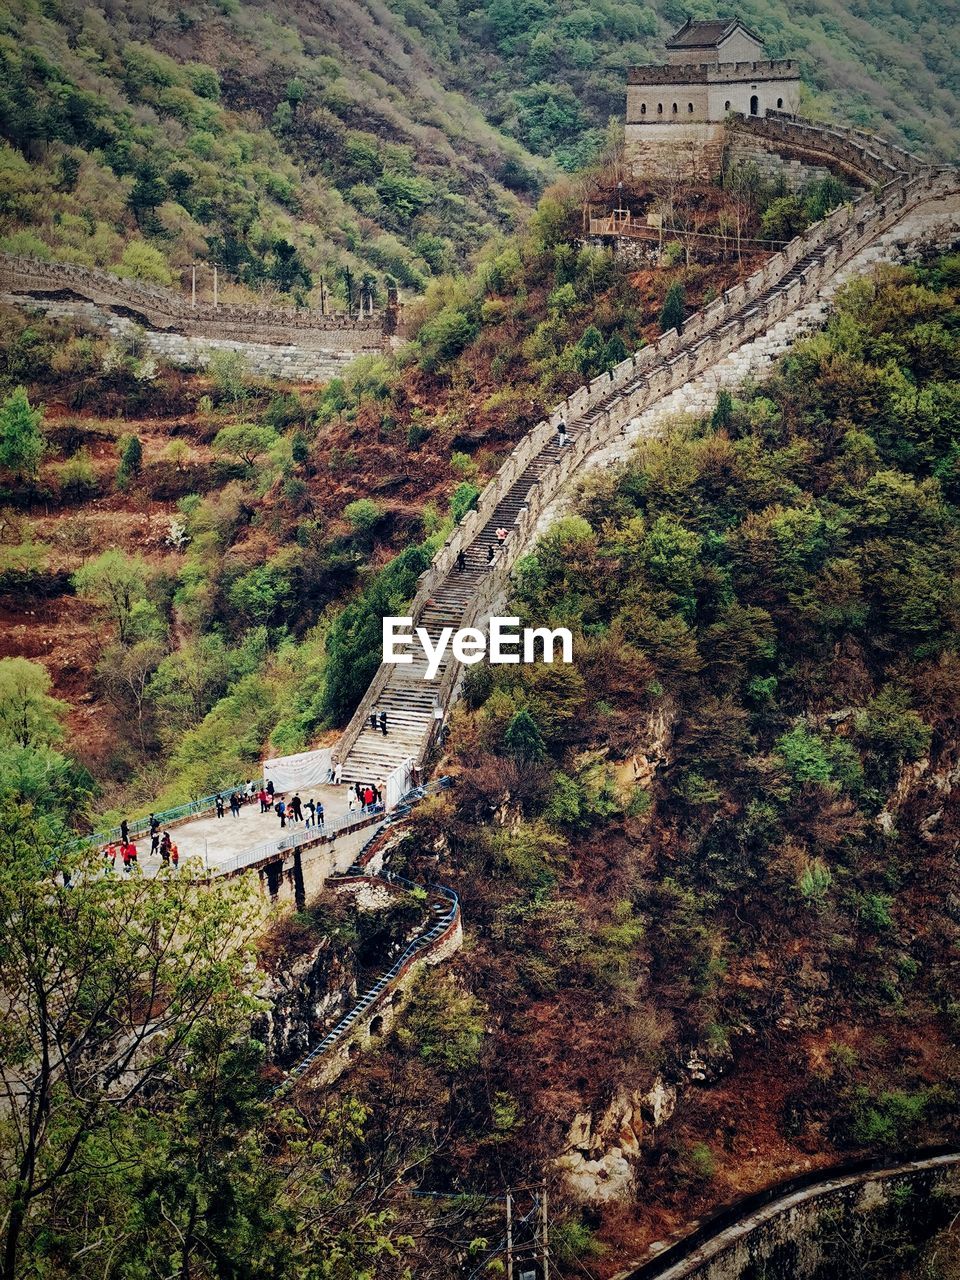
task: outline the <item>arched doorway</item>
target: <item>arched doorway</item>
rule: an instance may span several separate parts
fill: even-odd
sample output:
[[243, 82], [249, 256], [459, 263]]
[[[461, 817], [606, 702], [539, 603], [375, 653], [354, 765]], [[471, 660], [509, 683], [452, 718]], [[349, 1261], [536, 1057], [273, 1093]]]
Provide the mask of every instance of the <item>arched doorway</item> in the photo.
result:
[[750, 103], [750, 115], [759, 115], [759, 101], [758, 96], [755, 94], [751, 96]]

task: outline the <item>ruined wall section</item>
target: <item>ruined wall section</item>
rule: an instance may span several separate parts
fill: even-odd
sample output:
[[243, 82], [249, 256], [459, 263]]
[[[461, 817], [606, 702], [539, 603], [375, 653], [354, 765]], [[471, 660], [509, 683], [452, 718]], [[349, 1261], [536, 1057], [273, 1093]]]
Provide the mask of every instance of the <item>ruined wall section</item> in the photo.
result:
[[252, 374], [308, 381], [326, 381], [359, 355], [380, 354], [397, 324], [395, 311], [361, 317], [279, 307], [199, 303], [194, 308], [188, 299], [171, 290], [145, 282], [122, 279], [102, 270], [66, 263], [46, 261], [0, 253], [0, 299], [12, 305], [38, 308], [52, 315], [82, 320], [92, 328], [120, 337], [136, 330], [149, 351], [159, 359], [184, 367], [204, 368], [217, 350], [240, 350]]

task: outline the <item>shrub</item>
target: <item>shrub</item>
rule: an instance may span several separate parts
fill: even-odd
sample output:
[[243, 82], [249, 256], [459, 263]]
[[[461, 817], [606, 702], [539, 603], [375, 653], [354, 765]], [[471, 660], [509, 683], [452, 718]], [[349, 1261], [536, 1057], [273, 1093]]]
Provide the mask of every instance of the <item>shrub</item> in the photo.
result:
[[154, 246], [142, 241], [131, 241], [126, 246], [119, 262], [114, 269], [117, 275], [126, 278], [152, 282], [168, 286], [173, 283], [173, 275], [164, 257]]
[[479, 496], [479, 489], [468, 481], [464, 481], [456, 487], [451, 497], [450, 508], [451, 514], [455, 522], [459, 523], [468, 512], [475, 506]]
[[362, 498], [349, 503], [344, 509], [343, 515], [353, 527], [354, 531], [359, 534], [368, 534], [373, 530], [383, 515], [381, 507], [374, 501], [368, 498]]
[[57, 470], [58, 478], [62, 491], [73, 500], [78, 501], [93, 494], [97, 489], [97, 474], [87, 450], [79, 450], [74, 456], [62, 464]]

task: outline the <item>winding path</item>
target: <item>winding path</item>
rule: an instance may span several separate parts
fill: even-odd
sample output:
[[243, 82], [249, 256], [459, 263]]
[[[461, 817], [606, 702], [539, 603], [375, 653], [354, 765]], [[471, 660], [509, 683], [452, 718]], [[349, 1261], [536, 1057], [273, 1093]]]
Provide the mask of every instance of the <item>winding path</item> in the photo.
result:
[[[833, 160], [875, 189], [806, 230], [746, 281], [685, 321], [682, 333], [672, 331], [569, 397], [517, 447], [424, 573], [409, 611], [415, 626], [424, 626], [435, 643], [441, 628], [480, 625], [508, 594], [511, 569], [538, 533], [540, 518], [588, 456], [611, 444], [638, 418], [745, 346], [813, 303], [843, 267], [874, 242], [908, 222], [920, 205], [938, 206], [960, 193], [960, 177], [956, 170], [926, 166], [899, 149], [852, 130], [821, 127], [779, 116], [774, 119], [739, 121], [739, 130], [755, 129], [764, 142]], [[433, 682], [424, 680], [425, 664], [381, 665], [335, 750], [347, 782], [382, 775], [410, 756], [422, 767], [459, 687], [463, 668], [447, 653]], [[386, 709], [391, 733], [385, 738], [368, 728], [369, 714]], [[561, 450], [555, 426], [566, 422], [569, 443]], [[507, 542], [497, 547], [496, 529], [508, 530]], [[494, 560], [487, 562], [490, 545], [495, 547]], [[466, 565], [456, 568], [461, 552]]]

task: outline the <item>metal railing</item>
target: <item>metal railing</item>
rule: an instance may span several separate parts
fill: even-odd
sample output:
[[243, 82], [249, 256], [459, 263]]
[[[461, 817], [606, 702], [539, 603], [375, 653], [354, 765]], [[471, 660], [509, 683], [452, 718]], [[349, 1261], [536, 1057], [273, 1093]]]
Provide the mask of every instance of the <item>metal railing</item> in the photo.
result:
[[[206, 810], [215, 808], [217, 795], [227, 798], [235, 791], [245, 795], [248, 780], [220, 788], [209, 795], [192, 800], [174, 808], [154, 813], [154, 815], [162, 827], [187, 817], [196, 816]], [[121, 834], [119, 825], [109, 829], [93, 833], [86, 838], [89, 843], [95, 845], [105, 845], [119, 839]], [[128, 821], [128, 829], [132, 840], [149, 833], [150, 819], [149, 814]]]
[[354, 878], [378, 879], [411, 890], [420, 890], [444, 899], [448, 906], [439, 918], [434, 914], [431, 925], [410, 942], [401, 954], [358, 999], [352, 1007], [323, 1038], [319, 1043], [294, 1065], [274, 1091], [275, 1096], [281, 1095], [312, 1066], [351, 1031], [361, 1015], [372, 1010], [414, 960], [440, 940], [457, 921], [460, 911], [459, 898], [454, 890], [439, 884], [421, 885], [393, 872], [383, 871], [375, 875], [367, 872], [361, 864], [364, 854], [384, 830], [411, 811], [414, 804], [429, 795], [435, 794], [452, 787], [452, 779], [446, 775], [427, 784], [411, 789], [390, 816], [380, 823], [365, 843], [351, 868], [338, 878], [341, 882]]
[[278, 854], [327, 838], [336, 837], [340, 832], [360, 826], [385, 812], [385, 807], [382, 803], [369, 806], [361, 810], [355, 810], [310, 827], [290, 832], [274, 840], [263, 842], [244, 851], [218, 866], [213, 872], [218, 875], [231, 874]]
[[369, 878], [383, 880], [410, 890], [420, 890], [444, 899], [446, 908], [441, 916], [433, 915], [431, 925], [412, 940], [388, 969], [379, 975], [376, 982], [363, 993], [351, 1009], [317, 1045], [292, 1068], [277, 1092], [282, 1092], [302, 1076], [324, 1055], [351, 1032], [360, 1018], [374, 1009], [415, 959], [428, 950], [456, 923], [459, 913], [459, 899], [454, 889], [438, 884], [422, 885], [390, 872], [381, 872], [378, 876]]

